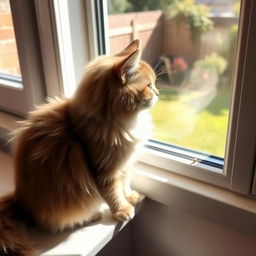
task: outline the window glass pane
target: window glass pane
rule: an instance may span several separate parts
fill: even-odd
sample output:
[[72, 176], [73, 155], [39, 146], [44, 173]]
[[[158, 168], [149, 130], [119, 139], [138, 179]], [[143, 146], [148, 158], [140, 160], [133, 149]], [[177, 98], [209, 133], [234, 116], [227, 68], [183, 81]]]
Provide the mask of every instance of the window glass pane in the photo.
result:
[[15, 79], [15, 77], [20, 77], [21, 75], [19, 62], [15, 37], [12, 19], [12, 15], [11, 13], [9, 0], [0, 0], [0, 77], [2, 78]]
[[116, 53], [134, 39], [141, 39], [143, 47], [143, 58], [151, 64], [158, 75], [157, 84], [160, 91], [160, 100], [152, 110], [152, 114], [155, 127], [153, 139], [203, 152], [220, 157], [224, 157], [228, 120], [231, 89], [231, 83], [234, 66], [235, 44], [237, 35], [240, 1], [234, 0], [220, 0], [216, 1], [200, 0], [182, 0], [178, 1], [172, 0], [146, 0], [142, 1], [130, 0], [108, 0], [108, 18], [110, 54]]

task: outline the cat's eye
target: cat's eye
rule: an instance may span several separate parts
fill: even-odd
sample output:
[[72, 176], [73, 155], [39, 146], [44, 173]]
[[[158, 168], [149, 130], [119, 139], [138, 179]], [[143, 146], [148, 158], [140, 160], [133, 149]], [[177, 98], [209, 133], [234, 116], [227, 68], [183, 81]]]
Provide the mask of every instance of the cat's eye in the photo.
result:
[[152, 89], [152, 84], [150, 83], [148, 83], [147, 86], [149, 89]]

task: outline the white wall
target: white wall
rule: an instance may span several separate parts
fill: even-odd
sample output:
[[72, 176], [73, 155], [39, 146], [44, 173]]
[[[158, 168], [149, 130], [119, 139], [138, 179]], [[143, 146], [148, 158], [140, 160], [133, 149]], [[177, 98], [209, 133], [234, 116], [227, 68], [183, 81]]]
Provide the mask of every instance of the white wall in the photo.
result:
[[131, 236], [131, 231], [132, 227], [131, 223], [129, 223], [101, 250], [97, 255], [98, 256], [132, 256], [134, 255], [133, 250], [133, 248], [131, 240], [132, 234]]
[[[256, 238], [234, 230], [228, 227], [211, 222], [202, 218], [197, 217], [188, 213], [151, 201], [148, 201], [142, 210], [132, 223], [132, 241], [133, 255], [136, 256], [217, 256], [256, 256]], [[232, 218], [232, 214], [226, 217], [228, 218]], [[208, 207], [206, 204], [201, 207]], [[241, 220], [241, 226], [243, 221]]]

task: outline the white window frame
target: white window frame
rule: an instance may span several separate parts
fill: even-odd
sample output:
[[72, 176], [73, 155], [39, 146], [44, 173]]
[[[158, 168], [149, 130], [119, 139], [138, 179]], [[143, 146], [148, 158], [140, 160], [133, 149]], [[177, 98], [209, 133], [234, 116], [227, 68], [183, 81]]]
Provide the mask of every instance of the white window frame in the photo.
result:
[[22, 81], [19, 79], [15, 79], [11, 82], [5, 79], [0, 79], [0, 109], [22, 116], [26, 114], [30, 110], [34, 108], [34, 105], [40, 103], [45, 96], [44, 83], [44, 78], [41, 71], [41, 63], [39, 43], [37, 29], [34, 25], [36, 23], [36, 19], [34, 10], [33, 1], [29, 0], [25, 0], [21, 1], [17, 0], [11, 0], [10, 3], [12, 13], [14, 28], [16, 39], [19, 58], [22, 77]]
[[[22, 77], [22, 81], [18, 80], [12, 82], [0, 78], [0, 109], [20, 116], [24, 116], [37, 105], [41, 103], [48, 97], [53, 97], [63, 95], [70, 97], [74, 92], [82, 76], [85, 65], [92, 59], [98, 55], [96, 28], [96, 21], [93, 1], [76, 0], [72, 1], [64, 0], [61, 1], [57, 0], [44, 1], [36, 0], [11, 0], [10, 2], [18, 51]], [[76, 20], [71, 18], [76, 16]], [[13, 86], [8, 86], [11, 82]]]
[[256, 78], [255, 74], [256, 60], [256, 54], [255, 47], [256, 37], [255, 33], [256, 29], [256, 1], [243, 1], [241, 9], [241, 20], [240, 24], [242, 29], [240, 29], [238, 41], [238, 54], [235, 81], [236, 85], [233, 94], [233, 99], [230, 126], [228, 142], [229, 145], [227, 159], [227, 168], [231, 170], [231, 179], [230, 190], [243, 194], [248, 194], [253, 193], [252, 189], [253, 181], [256, 151], [256, 118], [253, 112], [256, 108], [256, 103], [255, 99], [256, 91]]
[[[84, 73], [84, 68], [88, 62], [98, 55], [96, 23], [94, 5], [93, 1], [75, 0], [76, 1], [61, 0], [55, 0], [45, 1], [35, 0], [40, 39], [44, 70], [46, 80], [47, 94], [50, 98], [60, 94], [68, 97], [72, 96], [80, 81]], [[49, 28], [46, 31], [45, 27]]]

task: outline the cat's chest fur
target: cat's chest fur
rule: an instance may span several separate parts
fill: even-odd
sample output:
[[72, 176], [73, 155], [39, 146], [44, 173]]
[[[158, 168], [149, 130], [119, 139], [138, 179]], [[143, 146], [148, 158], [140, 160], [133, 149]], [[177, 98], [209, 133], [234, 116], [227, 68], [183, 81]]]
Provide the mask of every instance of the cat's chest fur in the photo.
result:
[[130, 158], [136, 156], [137, 151], [141, 148], [145, 141], [150, 137], [152, 128], [151, 118], [147, 110], [139, 112], [135, 117], [125, 121], [106, 125], [99, 125], [96, 121], [95, 123], [91, 122], [86, 128], [83, 133], [88, 143], [90, 158], [92, 159], [94, 168], [98, 170], [103, 170], [115, 169], [119, 168], [129, 162]]

